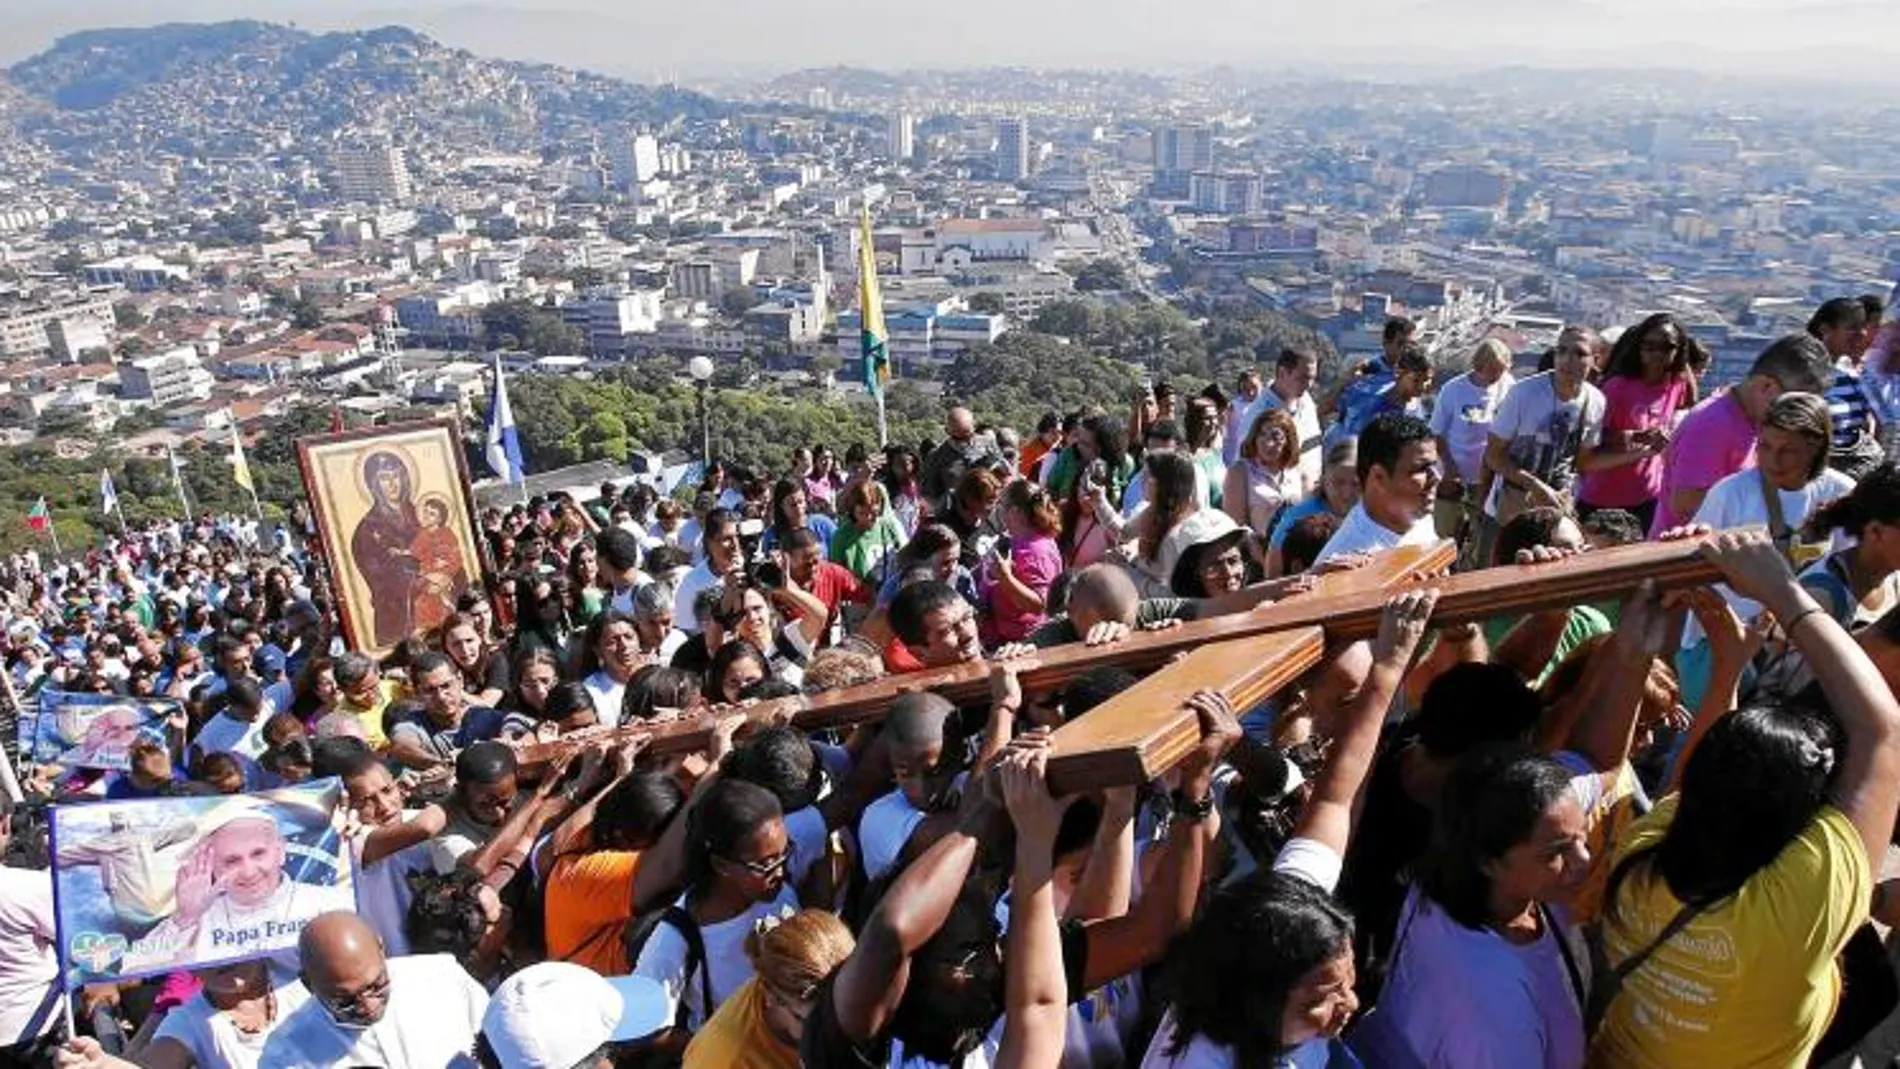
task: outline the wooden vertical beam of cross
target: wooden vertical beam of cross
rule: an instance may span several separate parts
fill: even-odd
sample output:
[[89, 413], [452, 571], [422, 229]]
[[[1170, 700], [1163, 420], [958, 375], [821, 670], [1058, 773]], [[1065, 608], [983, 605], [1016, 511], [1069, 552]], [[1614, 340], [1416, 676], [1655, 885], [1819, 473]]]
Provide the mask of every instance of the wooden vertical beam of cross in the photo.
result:
[[[1111, 646], [1089, 647], [1078, 643], [1041, 652], [1018, 663], [1023, 687], [1030, 693], [1057, 690], [1095, 667], [1113, 665], [1137, 672], [1159, 669], [1154, 675], [1056, 733], [1050, 769], [1052, 784], [1074, 790], [1123, 785], [1163, 772], [1191, 746], [1194, 720], [1181, 715], [1179, 698], [1197, 689], [1219, 689], [1241, 708], [1263, 700], [1319, 662], [1324, 642], [1360, 639], [1374, 634], [1384, 602], [1392, 593], [1448, 568], [1454, 554], [1451, 543], [1387, 550], [1359, 569], [1320, 577], [1314, 590], [1277, 603], [1192, 622], [1164, 631], [1137, 634]], [[1648, 577], [1664, 588], [1704, 584], [1720, 578], [1699, 554], [1701, 538], [1596, 551], [1557, 562], [1496, 568], [1431, 579], [1441, 593], [1432, 621], [1447, 624], [1616, 598]], [[974, 662], [899, 676], [819, 695], [764, 702], [747, 710], [752, 720], [783, 720], [808, 731], [879, 721], [897, 695], [926, 689], [958, 702], [982, 701], [993, 662]], [[649, 752], [665, 754], [701, 750], [710, 738], [707, 718], [627, 727], [521, 747], [518, 758], [524, 767], [541, 766], [600, 739], [645, 737]]]

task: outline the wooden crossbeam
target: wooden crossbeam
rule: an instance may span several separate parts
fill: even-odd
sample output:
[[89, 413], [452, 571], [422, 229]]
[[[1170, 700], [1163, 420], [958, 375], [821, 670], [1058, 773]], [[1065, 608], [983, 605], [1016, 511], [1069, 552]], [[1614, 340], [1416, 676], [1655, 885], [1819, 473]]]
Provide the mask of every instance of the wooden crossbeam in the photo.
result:
[[[981, 661], [889, 677], [871, 683], [817, 695], [771, 700], [747, 710], [754, 721], [788, 717], [800, 729], [817, 730], [880, 721], [890, 703], [902, 693], [927, 690], [962, 704], [985, 700], [993, 662]], [[1079, 642], [1045, 650], [1017, 662], [1022, 685], [1027, 692], [1056, 691], [1097, 666], [1114, 665], [1136, 673], [1158, 668], [1174, 657], [1194, 650], [1212, 638], [1226, 638], [1309, 624], [1227, 630], [1248, 617], [1263, 615], [1266, 607], [1160, 631], [1139, 633], [1111, 646], [1089, 647]], [[1455, 548], [1448, 542], [1426, 547], [1405, 547], [1383, 553], [1361, 568], [1320, 577], [1314, 590], [1290, 600], [1334, 600], [1368, 595], [1383, 603], [1380, 591], [1405, 585], [1421, 575], [1443, 572], [1455, 558]], [[590, 731], [518, 749], [518, 759], [524, 767], [538, 767], [596, 739], [647, 735], [649, 753], [678, 753], [704, 749], [710, 732], [704, 718], [677, 722]]]
[[[1235, 640], [1320, 627], [1329, 641], [1361, 639], [1375, 634], [1383, 605], [1392, 592], [1448, 567], [1455, 554], [1451, 543], [1388, 550], [1360, 569], [1321, 577], [1312, 592], [1245, 611], [1193, 621], [1166, 631], [1137, 634], [1111, 646], [1089, 647], [1079, 643], [1044, 651], [1019, 662], [1023, 687], [1032, 692], [1058, 689], [1097, 666], [1114, 665], [1138, 672], [1162, 667], [1175, 656]], [[1719, 573], [1699, 555], [1701, 538], [1600, 550], [1546, 564], [1505, 566], [1432, 579], [1440, 594], [1432, 621], [1450, 624], [1618, 598], [1648, 578], [1667, 590], [1719, 581]], [[893, 677], [825, 694], [764, 702], [747, 710], [754, 720], [786, 719], [807, 731], [878, 721], [898, 694], [927, 689], [960, 703], [984, 700], [991, 662], [976, 662]], [[1151, 773], [1178, 744], [1155, 736], [1138, 716], [1123, 720], [1118, 712], [1115, 721], [1128, 727], [1124, 734], [1090, 733], [1088, 750], [1068, 740], [1057, 745], [1078, 768], [1092, 769], [1074, 779], [1096, 788], [1134, 781], [1114, 779], [1134, 768]], [[709, 721], [695, 720], [594, 731], [520, 749], [523, 766], [541, 766], [594, 739], [645, 735], [651, 753], [678, 753], [703, 749], [709, 737]], [[1262, 659], [1260, 673], [1206, 674], [1225, 657], [1166, 670], [1194, 680], [1194, 688], [1222, 689], [1242, 709], [1272, 692], [1246, 697], [1264, 679], [1281, 687], [1305, 669], [1294, 669], [1281, 680], [1282, 669], [1300, 661], [1303, 639], [1288, 646], [1273, 645], [1275, 660]], [[1163, 710], [1143, 699], [1150, 715], [1178, 719], [1176, 709]], [[1083, 753], [1119, 751], [1113, 758], [1083, 758]], [[1073, 736], [1080, 721], [1062, 728]]]

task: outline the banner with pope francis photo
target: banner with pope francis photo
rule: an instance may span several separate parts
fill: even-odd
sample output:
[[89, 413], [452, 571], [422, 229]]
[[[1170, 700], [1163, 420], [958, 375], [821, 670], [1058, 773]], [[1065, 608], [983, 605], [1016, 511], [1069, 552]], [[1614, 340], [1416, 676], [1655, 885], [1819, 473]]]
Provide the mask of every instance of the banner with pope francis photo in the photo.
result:
[[164, 699], [136, 699], [117, 695], [69, 692], [50, 687], [40, 692], [35, 712], [22, 712], [19, 720], [20, 754], [36, 764], [124, 771], [131, 766], [133, 745], [143, 738], [164, 744], [167, 719], [181, 708], [178, 702]]
[[104, 979], [125, 979], [293, 951], [303, 925], [324, 911], [356, 909], [349, 855], [339, 831], [340, 781], [327, 780], [249, 794], [172, 797], [59, 806], [52, 809], [51, 834], [60, 961], [69, 988]]

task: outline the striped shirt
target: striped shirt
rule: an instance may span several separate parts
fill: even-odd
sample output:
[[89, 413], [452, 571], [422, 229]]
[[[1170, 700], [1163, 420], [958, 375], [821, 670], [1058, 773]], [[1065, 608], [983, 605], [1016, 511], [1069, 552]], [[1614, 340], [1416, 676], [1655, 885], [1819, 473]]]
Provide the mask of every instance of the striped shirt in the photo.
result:
[[1871, 431], [1873, 423], [1877, 421], [1872, 402], [1858, 372], [1838, 368], [1835, 376], [1824, 394], [1832, 425], [1832, 445], [1837, 448], [1853, 447], [1865, 431]]

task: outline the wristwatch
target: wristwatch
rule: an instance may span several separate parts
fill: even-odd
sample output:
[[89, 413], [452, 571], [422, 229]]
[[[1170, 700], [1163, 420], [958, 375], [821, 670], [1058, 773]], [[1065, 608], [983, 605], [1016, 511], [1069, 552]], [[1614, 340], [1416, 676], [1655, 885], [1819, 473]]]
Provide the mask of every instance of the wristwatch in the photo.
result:
[[1188, 798], [1180, 789], [1174, 789], [1169, 796], [1171, 817], [1193, 823], [1203, 822], [1212, 815], [1215, 805], [1214, 797], [1211, 791], [1203, 798], [1197, 800]]

